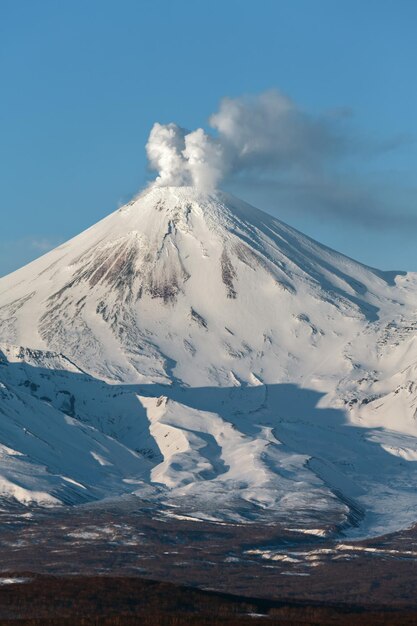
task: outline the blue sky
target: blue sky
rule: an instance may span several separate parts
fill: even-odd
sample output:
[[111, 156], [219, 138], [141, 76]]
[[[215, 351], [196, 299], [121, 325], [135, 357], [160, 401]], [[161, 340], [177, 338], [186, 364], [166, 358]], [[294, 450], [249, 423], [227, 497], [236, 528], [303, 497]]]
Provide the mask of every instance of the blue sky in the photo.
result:
[[109, 0], [0, 0], [0, 167], [0, 275], [7, 273], [94, 223], [134, 195], [150, 178], [144, 147], [153, 122], [174, 122], [186, 128], [207, 127], [207, 120], [225, 96], [233, 98], [274, 89], [289, 96], [311, 118], [337, 116], [344, 142], [351, 147], [342, 157], [335, 158], [312, 184], [301, 178], [289, 179], [284, 175], [235, 177], [224, 181], [223, 186], [323, 242], [365, 263], [382, 268], [417, 270], [417, 142], [417, 83], [415, 79], [417, 3], [412, 0]]

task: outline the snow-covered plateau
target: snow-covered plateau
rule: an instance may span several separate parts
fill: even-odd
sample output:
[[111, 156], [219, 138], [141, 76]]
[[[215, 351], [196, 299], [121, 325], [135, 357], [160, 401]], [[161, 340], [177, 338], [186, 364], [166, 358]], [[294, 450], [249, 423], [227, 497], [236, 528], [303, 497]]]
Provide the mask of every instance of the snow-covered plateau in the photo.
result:
[[4, 502], [45, 505], [76, 504], [133, 493], [178, 517], [237, 522], [266, 521], [320, 535], [339, 530], [352, 537], [405, 528], [417, 520], [417, 274], [379, 271], [362, 265], [314, 241], [276, 219], [223, 192], [202, 195], [190, 187], [153, 187], [85, 232], [0, 281], [0, 496]]

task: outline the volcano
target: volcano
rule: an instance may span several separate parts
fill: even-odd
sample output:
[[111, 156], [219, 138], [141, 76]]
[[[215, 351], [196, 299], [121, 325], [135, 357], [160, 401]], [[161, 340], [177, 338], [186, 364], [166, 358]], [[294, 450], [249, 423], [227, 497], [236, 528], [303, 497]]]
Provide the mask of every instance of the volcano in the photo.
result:
[[417, 274], [402, 272], [383, 272], [363, 265], [318, 243], [275, 218], [221, 191], [205, 195], [190, 187], [153, 187], [88, 230], [0, 281], [0, 493], [7, 502], [50, 505], [71, 504], [130, 494], [153, 503], [171, 515], [249, 523], [254, 520], [279, 520], [319, 534], [342, 528], [353, 535], [404, 527], [416, 518], [417, 402]]

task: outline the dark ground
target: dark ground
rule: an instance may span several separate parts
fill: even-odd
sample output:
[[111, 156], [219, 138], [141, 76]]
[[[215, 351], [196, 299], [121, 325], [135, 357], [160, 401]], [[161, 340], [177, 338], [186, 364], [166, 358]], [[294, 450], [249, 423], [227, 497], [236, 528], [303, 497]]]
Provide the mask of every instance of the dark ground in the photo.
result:
[[179, 626], [186, 625], [202, 626], [213, 625], [242, 626], [264, 624], [307, 625], [320, 624], [377, 626], [389, 624], [405, 626], [416, 624], [417, 612], [403, 609], [389, 610], [385, 608], [357, 606], [329, 605], [325, 606], [311, 603], [279, 602], [214, 593], [137, 578], [123, 577], [60, 577], [28, 575], [29, 582], [6, 586], [0, 589], [1, 625], [71, 626], [100, 624], [107, 625]]
[[[374, 539], [355, 543], [342, 538], [326, 539], [286, 530], [278, 525], [242, 525], [209, 523], [174, 519], [141, 504], [126, 502], [121, 509], [120, 503], [97, 507], [64, 508], [47, 511], [20, 509], [0, 511], [0, 624], [39, 625], [141, 624], [147, 626], [275, 624], [398, 625], [417, 624], [417, 528]], [[18, 577], [26, 580], [10, 584], [6, 579]]]

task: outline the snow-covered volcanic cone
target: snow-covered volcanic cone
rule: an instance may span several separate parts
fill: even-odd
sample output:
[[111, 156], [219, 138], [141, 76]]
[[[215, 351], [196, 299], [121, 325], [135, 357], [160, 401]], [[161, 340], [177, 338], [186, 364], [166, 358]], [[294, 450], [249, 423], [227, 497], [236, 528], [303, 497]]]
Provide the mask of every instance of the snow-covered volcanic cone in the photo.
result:
[[184, 513], [219, 519], [279, 519], [308, 528], [323, 528], [332, 524], [357, 525], [357, 532], [401, 527], [417, 519], [416, 469], [417, 445], [415, 373], [417, 369], [416, 327], [417, 277], [412, 274], [376, 271], [318, 244], [287, 225], [237, 199], [220, 192], [202, 195], [190, 187], [154, 187], [77, 237], [0, 281], [0, 442], [0, 494], [27, 503], [77, 502], [130, 492], [176, 506]]

